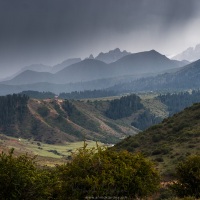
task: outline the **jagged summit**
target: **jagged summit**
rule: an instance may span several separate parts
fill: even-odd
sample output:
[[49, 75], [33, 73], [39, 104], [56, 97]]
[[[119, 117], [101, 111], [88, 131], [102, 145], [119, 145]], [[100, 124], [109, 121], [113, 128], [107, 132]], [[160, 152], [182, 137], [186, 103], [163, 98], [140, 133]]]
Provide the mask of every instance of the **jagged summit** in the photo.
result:
[[199, 59], [200, 59], [200, 44], [198, 44], [194, 47], [190, 47], [188, 48], [184, 51], [177, 55], [172, 58], [172, 59], [179, 60], [187, 60], [191, 62], [195, 61]]
[[94, 56], [91, 54], [90, 53], [89, 59], [94, 59]]
[[94, 58], [97, 60], [98, 60], [102, 61], [106, 63], [111, 63], [116, 61], [123, 57], [128, 55], [132, 53], [130, 53], [128, 52], [124, 50], [125, 51], [122, 51], [118, 48], [117, 48], [113, 50], [108, 51], [110, 52], [105, 53], [101, 52], [97, 57]]

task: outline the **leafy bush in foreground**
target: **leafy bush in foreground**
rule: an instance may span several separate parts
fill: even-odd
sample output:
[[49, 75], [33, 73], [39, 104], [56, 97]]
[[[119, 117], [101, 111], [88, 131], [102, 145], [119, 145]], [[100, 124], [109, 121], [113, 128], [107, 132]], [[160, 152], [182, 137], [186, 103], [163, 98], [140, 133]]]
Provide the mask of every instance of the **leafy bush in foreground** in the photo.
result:
[[132, 154], [126, 151], [121, 152], [117, 152], [105, 150], [99, 147], [90, 149], [86, 149], [86, 144], [83, 148], [78, 150], [73, 156], [72, 162], [66, 164], [58, 167], [60, 175], [62, 187], [62, 192], [61, 196], [66, 198], [67, 196], [73, 199], [83, 199], [88, 196], [91, 197], [98, 197], [102, 196], [111, 197], [115, 196], [122, 197], [130, 197], [134, 198], [139, 197], [144, 197], [150, 195], [156, 191], [159, 187], [159, 176], [153, 167], [152, 163], [144, 158], [141, 154]]
[[34, 158], [31, 158], [26, 155], [23, 155], [18, 157], [14, 157], [12, 149], [8, 155], [4, 153], [0, 153], [0, 196], [1, 200], [10, 200], [17, 199], [30, 200], [34, 200], [51, 199], [55, 192], [56, 187], [54, 188], [56, 181], [56, 179], [49, 170], [43, 170], [36, 167], [34, 162]]
[[60, 200], [73, 199], [84, 199], [88, 197], [95, 197], [96, 199], [99, 197], [132, 197], [130, 198], [145, 197], [151, 195], [159, 188], [159, 176], [152, 163], [146, 159], [140, 154], [131, 154], [126, 151], [120, 152], [110, 151], [99, 147], [87, 149], [85, 143], [84, 147], [78, 150], [72, 155], [72, 159], [69, 163], [52, 168], [52, 169], [39, 167], [35, 164], [34, 159], [24, 155], [16, 157], [13, 154], [13, 150], [11, 150], [9, 154], [1, 153], [0, 156], [0, 200], [7, 200], [19, 199], [28, 200], [51, 200], [56, 199]]

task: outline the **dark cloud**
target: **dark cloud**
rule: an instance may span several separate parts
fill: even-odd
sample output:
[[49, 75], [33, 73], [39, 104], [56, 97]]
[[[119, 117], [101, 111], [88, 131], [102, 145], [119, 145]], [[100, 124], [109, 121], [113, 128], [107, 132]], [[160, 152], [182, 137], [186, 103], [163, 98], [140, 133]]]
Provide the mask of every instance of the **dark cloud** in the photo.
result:
[[68, 35], [66, 36], [80, 35], [80, 33], [87, 33], [106, 29], [118, 31], [129, 31], [141, 27], [152, 19], [157, 20], [151, 16], [157, 17], [167, 24], [188, 20], [194, 13], [196, 4], [194, 0], [105, 0], [86, 0], [82, 1], [78, 0], [20, 0], [1, 0], [0, 13], [0, 22], [3, 27], [2, 35], [12, 36], [14, 32], [18, 37], [28, 37], [37, 38], [43, 36], [54, 37], [57, 35], [62, 37], [62, 31]]
[[[78, 56], [84, 56], [92, 52], [97, 53], [100, 49], [104, 50], [114, 46], [125, 48], [129, 39], [127, 35], [131, 38], [136, 37], [138, 33], [141, 37], [141, 41], [151, 44], [152, 39], [152, 35], [161, 35], [166, 36], [166, 31], [177, 31], [176, 26], [182, 31], [187, 24], [199, 17], [199, 0], [83, 0], [0, 0], [0, 68], [6, 65], [14, 68], [24, 64], [40, 62], [54, 63], [61, 59], [69, 57], [73, 55]], [[138, 48], [138, 38], [132, 40]], [[138, 51], [132, 47], [127, 46], [129, 50]], [[158, 37], [158, 43], [160, 42]]]

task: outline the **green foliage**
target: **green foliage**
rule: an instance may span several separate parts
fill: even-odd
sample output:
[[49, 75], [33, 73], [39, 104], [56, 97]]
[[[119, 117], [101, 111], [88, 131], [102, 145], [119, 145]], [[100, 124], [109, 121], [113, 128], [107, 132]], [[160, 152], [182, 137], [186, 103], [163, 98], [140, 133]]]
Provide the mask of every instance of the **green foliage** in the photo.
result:
[[0, 198], [3, 200], [11, 200], [15, 199], [32, 200], [56, 199], [60, 200], [71, 199], [84, 199], [87, 197], [92, 197], [96, 198], [101, 197], [123, 197], [140, 198], [149, 196], [159, 189], [159, 184], [160, 178], [152, 163], [146, 159], [140, 154], [131, 154], [126, 151], [118, 152], [107, 150], [98, 146], [95, 148], [88, 148], [84, 143], [84, 147], [79, 149], [74, 153], [72, 155], [72, 160], [65, 164], [50, 169], [45, 167], [40, 167], [36, 165], [34, 157], [30, 157], [26, 155], [15, 157], [12, 149], [9, 154], [1, 153], [0, 156]]
[[12, 94], [14, 95], [1, 96], [0, 99], [0, 126], [2, 126], [5, 128], [10, 126], [15, 120], [22, 121], [24, 114], [25, 113], [27, 108], [27, 104], [29, 97], [28, 97], [24, 95], [22, 96], [23, 95]]
[[133, 120], [135, 121], [131, 123], [131, 125], [141, 130], [144, 130], [149, 127], [153, 125], [157, 124], [161, 122], [161, 118], [154, 116], [156, 115], [151, 114], [149, 110], [145, 110], [144, 112], [139, 115], [138, 116], [136, 120]]
[[199, 198], [200, 196], [200, 156], [190, 156], [192, 157], [188, 157], [185, 161], [179, 163], [176, 170], [176, 175], [177, 181], [172, 185], [172, 189], [179, 197], [192, 196]]
[[144, 108], [142, 104], [141, 105], [141, 101], [140, 97], [139, 97], [134, 94], [131, 95], [127, 96], [124, 96], [119, 99], [117, 99], [110, 101], [110, 103], [109, 107], [105, 112], [106, 116], [112, 119], [119, 119], [125, 117], [131, 116], [132, 113], [141, 109]]
[[179, 199], [175, 198], [175, 196], [173, 192], [167, 187], [161, 187], [159, 191], [159, 197], [155, 199], [158, 200], [177, 200]]
[[49, 116], [48, 115], [50, 112], [48, 108], [44, 106], [40, 106], [37, 111], [38, 111], [39, 114], [43, 117]]
[[156, 98], [158, 99], [168, 107], [169, 115], [171, 116], [176, 113], [181, 111], [185, 108], [192, 105], [193, 103], [197, 103], [200, 102], [200, 91], [198, 90], [193, 90], [192, 93], [186, 92], [184, 92], [172, 94], [169, 93], [165, 95], [161, 95]]
[[14, 200], [12, 199], [34, 200], [51, 199], [57, 193], [58, 187], [57, 188], [58, 181], [54, 175], [50, 170], [44, 170], [37, 168], [34, 162], [34, 158], [31, 158], [26, 155], [23, 155], [18, 157], [14, 157], [12, 149], [9, 154], [1, 153], [0, 156], [0, 196], [2, 200]]
[[62, 191], [61, 195], [64, 200], [67, 196], [70, 199], [83, 199], [87, 196], [94, 197], [98, 197], [103, 196], [112, 197], [116, 196], [120, 197], [125, 196], [134, 198], [139, 197], [144, 197], [150, 195], [156, 191], [159, 187], [159, 176], [157, 172], [154, 168], [152, 163], [146, 159], [140, 154], [131, 154], [126, 151], [120, 152], [116, 152], [103, 149], [97, 146], [97, 148], [87, 149], [85, 144], [84, 147], [78, 150], [72, 157], [72, 162], [66, 164], [58, 167], [60, 175], [62, 187]]
[[[115, 145], [114, 149], [123, 150], [127, 150], [131, 152], [142, 152], [145, 156], [150, 156], [152, 160], [157, 161], [162, 160], [159, 158], [162, 158], [164, 162], [159, 162], [158, 166], [162, 172], [161, 173], [167, 176], [174, 173], [176, 163], [182, 160], [190, 154], [200, 153], [200, 147], [199, 149], [200, 141], [200, 136], [199, 132], [200, 128], [200, 119], [198, 118], [200, 115], [200, 104], [198, 103], [171, 117], [164, 119], [161, 124], [153, 126], [146, 130], [126, 139]], [[134, 146], [136, 140], [139, 146]]]

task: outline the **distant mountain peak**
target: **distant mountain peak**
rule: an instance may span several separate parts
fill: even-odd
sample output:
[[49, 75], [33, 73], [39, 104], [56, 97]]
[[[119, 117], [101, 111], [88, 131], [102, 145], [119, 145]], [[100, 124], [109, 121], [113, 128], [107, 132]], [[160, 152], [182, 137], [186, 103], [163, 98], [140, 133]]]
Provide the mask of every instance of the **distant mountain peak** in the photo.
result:
[[115, 49], [108, 51], [110, 52], [105, 53], [101, 52], [102, 53], [99, 53], [97, 57], [94, 58], [97, 60], [99, 60], [109, 64], [110, 63], [114, 62], [122, 58], [123, 57], [128, 55], [130, 54], [132, 54], [128, 52], [124, 50], [125, 51], [121, 51], [119, 48], [115, 48]]
[[[148, 52], [158, 53], [156, 50], [153, 49]], [[160, 53], [159, 52], [159, 54], [160, 54]]]
[[[154, 49], [147, 51], [144, 51], [143, 53], [146, 53], [154, 55], [152, 54], [156, 55], [163, 56], [167, 57]], [[139, 52], [140, 53], [142, 53], [143, 52]]]
[[180, 60], [187, 60], [191, 62], [195, 61], [199, 59], [200, 59], [200, 44], [198, 44], [194, 47], [190, 47], [185, 50], [179, 54], [173, 57], [172, 59], [178, 60], [182, 61]]
[[164, 58], [168, 59], [166, 56], [153, 49], [152, 50], [139, 52], [129, 55], [130, 56], [141, 56], [156, 57], [166, 57]]
[[[108, 51], [111, 52], [120, 52], [122, 51], [118, 48], [117, 48], [113, 50]], [[125, 51], [126, 52], [124, 49], [123, 53]]]
[[94, 59], [94, 56], [91, 54], [90, 53], [89, 59]]

